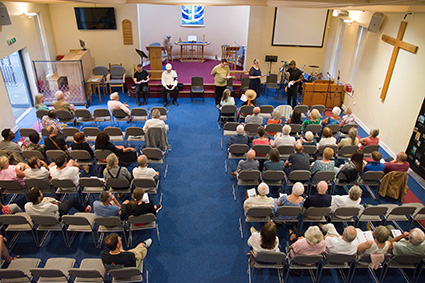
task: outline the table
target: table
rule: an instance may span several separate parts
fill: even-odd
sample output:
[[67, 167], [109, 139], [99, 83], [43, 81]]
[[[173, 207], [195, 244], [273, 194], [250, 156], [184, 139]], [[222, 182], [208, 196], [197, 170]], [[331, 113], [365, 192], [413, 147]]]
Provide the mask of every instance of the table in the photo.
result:
[[101, 99], [100, 84], [102, 83], [103, 79], [103, 75], [92, 75], [86, 82], [88, 91], [87, 93], [90, 100], [90, 103], [92, 103], [92, 99], [91, 98], [92, 94], [95, 94], [96, 96], [96, 91], [92, 91], [94, 86], [94, 90], [96, 90], [96, 87], [98, 91], [99, 101], [101, 104]]
[[205, 61], [204, 56], [204, 47], [210, 44], [210, 42], [192, 42], [184, 41], [182, 42], [173, 42], [177, 45], [180, 46], [180, 60], [181, 62], [190, 61], [196, 61], [203, 62]]

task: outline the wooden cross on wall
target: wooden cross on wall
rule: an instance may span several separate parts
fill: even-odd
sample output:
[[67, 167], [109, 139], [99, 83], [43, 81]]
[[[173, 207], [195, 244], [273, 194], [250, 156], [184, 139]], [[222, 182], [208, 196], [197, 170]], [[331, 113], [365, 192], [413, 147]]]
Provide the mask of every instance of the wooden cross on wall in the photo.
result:
[[397, 35], [397, 38], [393, 38], [384, 34], [383, 34], [381, 39], [385, 42], [390, 44], [394, 46], [390, 62], [385, 79], [380, 98], [383, 100], [385, 99], [388, 89], [389, 85], [395, 65], [398, 54], [400, 48], [412, 53], [416, 53], [419, 47], [402, 41], [406, 28], [408, 22], [402, 21]]

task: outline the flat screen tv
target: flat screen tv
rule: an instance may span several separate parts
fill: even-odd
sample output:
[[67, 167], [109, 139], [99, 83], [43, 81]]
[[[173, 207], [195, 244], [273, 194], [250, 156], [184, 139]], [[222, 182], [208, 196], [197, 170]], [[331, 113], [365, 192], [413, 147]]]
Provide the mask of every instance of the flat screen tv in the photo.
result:
[[116, 29], [116, 25], [114, 9], [112, 6], [111, 8], [105, 7], [98, 8], [90, 7], [74, 7], [75, 12], [77, 24], [79, 30], [107, 29]]

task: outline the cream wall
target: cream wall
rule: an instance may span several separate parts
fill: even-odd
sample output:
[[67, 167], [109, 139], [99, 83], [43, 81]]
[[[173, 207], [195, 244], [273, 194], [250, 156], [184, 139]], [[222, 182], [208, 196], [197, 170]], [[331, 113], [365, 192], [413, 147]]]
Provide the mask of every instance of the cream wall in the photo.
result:
[[[272, 41], [275, 7], [253, 6], [250, 9], [249, 34], [248, 38], [247, 59], [247, 68], [251, 67], [253, 59], [258, 58], [262, 60], [262, 70], [265, 74], [269, 69], [269, 63], [264, 62], [265, 55], [278, 55], [278, 62], [272, 64], [272, 73], [278, 73], [278, 70], [281, 66], [281, 60], [289, 61], [294, 60], [297, 62], [297, 66], [302, 69], [303, 65], [306, 65], [305, 71], [311, 73], [311, 68], [307, 65], [318, 65], [321, 67], [323, 61], [329, 25], [329, 21], [328, 20], [325, 36], [323, 48], [295, 47], [272, 46]], [[288, 26], [278, 29], [281, 32], [285, 32], [285, 29], [290, 28], [289, 23]]]
[[[49, 9], [48, 5], [42, 4], [14, 3], [5, 2], [12, 24], [7, 26], [2, 26], [2, 30], [0, 33], [0, 58], [7, 56], [19, 50], [23, 49], [25, 64], [27, 70], [28, 78], [32, 94], [35, 95], [37, 91], [34, 75], [32, 69], [32, 64], [31, 60], [42, 60], [43, 58], [39, 40], [36, 30], [34, 18], [29, 18], [23, 15], [23, 12], [28, 12], [39, 13], [42, 23], [45, 28], [47, 35], [47, 43], [51, 54], [54, 54], [55, 49], [51, 35], [51, 25]], [[15, 120], [3, 78], [0, 78], [0, 100], [1, 110], [0, 129], [7, 128], [14, 128], [16, 125]], [[16, 42], [9, 46], [5, 40], [16, 37]]]
[[[54, 28], [53, 35], [56, 46], [57, 54], [66, 55], [70, 49], [76, 49], [80, 48], [79, 39], [85, 40], [86, 48], [90, 49], [93, 67], [99, 65], [107, 66], [111, 63], [122, 63], [127, 71], [127, 75], [132, 75], [133, 65], [139, 61], [139, 57], [135, 51], [138, 46], [139, 39], [138, 35], [137, 4], [130, 4], [114, 5], [110, 4], [102, 5], [96, 5], [96, 7], [115, 7], [117, 30], [78, 30], [75, 16], [74, 7], [94, 7], [93, 4], [62, 4], [49, 4], [51, 14], [52, 24]], [[132, 23], [133, 41], [133, 45], [123, 45], [122, 22], [125, 19], [129, 19]]]
[[[403, 50], [399, 52], [392, 78], [385, 101], [381, 101], [379, 85], [383, 84], [393, 49], [393, 47], [381, 40], [382, 33], [396, 38], [400, 24], [404, 17], [404, 13], [385, 13], [385, 20], [378, 33], [367, 33], [365, 47], [360, 62], [359, 72], [355, 83], [356, 87], [353, 98], [346, 96], [344, 103], [354, 109], [354, 114], [369, 128], [380, 128], [380, 139], [395, 153], [406, 150], [414, 125], [425, 95], [420, 85], [423, 80], [423, 70], [425, 59], [424, 47], [425, 43], [425, 13], [415, 13], [407, 18], [408, 25], [403, 40], [409, 43], [420, 46], [416, 55]], [[353, 48], [341, 49], [339, 68], [353, 57]], [[344, 35], [343, 46], [349, 46], [354, 40]], [[346, 31], [354, 37], [355, 33], [352, 26], [346, 26]], [[330, 60], [331, 56], [326, 56], [325, 62]]]
[[227, 6], [223, 7], [217, 6], [205, 6], [205, 27], [185, 27], [181, 26], [181, 5], [172, 6], [140, 4], [138, 8], [140, 16], [140, 27], [139, 25], [141, 43], [140, 48], [147, 53], [146, 47], [154, 42], [159, 42], [163, 44], [166, 35], [171, 35], [171, 41], [173, 44], [173, 56], [178, 58], [181, 55], [178, 47], [173, 43], [181, 38], [183, 41], [187, 40], [188, 35], [196, 35], [198, 40], [202, 40], [205, 33], [205, 40], [211, 43], [205, 49], [205, 55], [212, 57], [216, 56], [221, 57], [221, 45], [225, 43], [235, 47], [235, 41], [240, 45], [247, 46], [247, 33], [250, 7], [246, 6]]

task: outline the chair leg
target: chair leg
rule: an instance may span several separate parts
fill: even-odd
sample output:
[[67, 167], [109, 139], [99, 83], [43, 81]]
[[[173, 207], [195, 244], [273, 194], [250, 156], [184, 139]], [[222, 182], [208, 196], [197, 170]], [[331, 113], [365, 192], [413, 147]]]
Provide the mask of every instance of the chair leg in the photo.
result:
[[[236, 202], [236, 192], [237, 188], [236, 189], [235, 187], [235, 183], [232, 187], [233, 187], [233, 193], [234, 199]], [[236, 186], [237, 187], [237, 185]]]
[[158, 245], [160, 245], [160, 241], [159, 228], [157, 222], [156, 224], [156, 228], [158, 243]]

